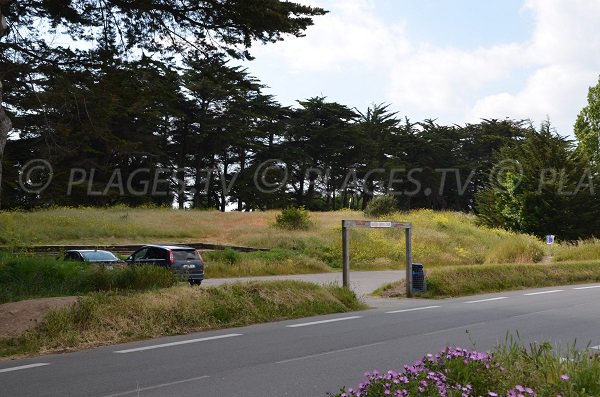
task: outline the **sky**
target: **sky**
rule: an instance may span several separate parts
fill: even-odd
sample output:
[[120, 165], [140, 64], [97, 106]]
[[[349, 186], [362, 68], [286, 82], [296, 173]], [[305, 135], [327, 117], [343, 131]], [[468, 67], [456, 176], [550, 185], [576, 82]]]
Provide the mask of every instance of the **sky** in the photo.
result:
[[296, 101], [320, 95], [363, 112], [372, 104], [385, 103], [402, 118], [406, 116], [413, 122], [434, 118], [441, 125], [476, 123], [483, 119], [529, 119], [537, 126], [548, 118], [559, 134], [573, 138], [573, 125], [580, 110], [586, 105], [588, 88], [596, 84], [600, 74], [600, 30], [597, 25], [600, 14], [600, 0], [294, 0], [303, 4], [319, 6], [331, 11], [326, 15], [315, 19], [303, 38], [287, 37], [284, 41], [265, 45], [255, 44], [250, 51], [256, 60], [244, 63], [250, 72], [270, 88], [266, 89], [283, 105], [294, 106]]

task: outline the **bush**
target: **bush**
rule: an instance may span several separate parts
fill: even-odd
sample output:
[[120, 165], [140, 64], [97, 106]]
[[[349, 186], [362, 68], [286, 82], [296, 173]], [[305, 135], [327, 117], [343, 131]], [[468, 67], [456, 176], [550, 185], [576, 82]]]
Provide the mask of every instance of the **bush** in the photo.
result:
[[277, 227], [288, 230], [308, 230], [313, 224], [309, 212], [302, 207], [298, 208], [294, 207], [290, 207], [282, 210], [281, 214], [276, 216], [275, 225]]
[[212, 263], [212, 262], [216, 262], [223, 263], [229, 266], [236, 264], [243, 258], [241, 253], [230, 248], [227, 248], [223, 250], [218, 250], [206, 252], [203, 256]]
[[396, 211], [396, 202], [393, 196], [389, 195], [375, 197], [368, 203], [364, 211], [365, 215], [372, 217], [378, 217], [382, 216], [387, 215]]

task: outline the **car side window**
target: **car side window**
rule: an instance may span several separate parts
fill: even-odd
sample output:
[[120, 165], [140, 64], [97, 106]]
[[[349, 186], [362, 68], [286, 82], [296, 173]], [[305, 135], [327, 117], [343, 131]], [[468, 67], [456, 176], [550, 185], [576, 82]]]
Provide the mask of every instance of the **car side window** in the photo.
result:
[[80, 261], [81, 259], [78, 253], [74, 252], [70, 252], [66, 254], [65, 257], [66, 260], [75, 261]]
[[164, 259], [163, 257], [162, 250], [158, 248], [150, 248], [148, 252], [147, 257], [149, 259], [154, 259], [158, 260], [160, 259]]
[[134, 261], [138, 261], [146, 257], [146, 253], [148, 252], [148, 248], [144, 248], [136, 252], [132, 255], [132, 257]]

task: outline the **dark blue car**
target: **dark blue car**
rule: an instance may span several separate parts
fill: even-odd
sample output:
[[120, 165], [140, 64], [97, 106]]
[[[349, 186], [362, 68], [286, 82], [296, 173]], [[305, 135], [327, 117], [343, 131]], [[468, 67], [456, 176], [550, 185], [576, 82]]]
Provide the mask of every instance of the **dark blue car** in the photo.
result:
[[204, 278], [204, 263], [198, 251], [192, 247], [171, 245], [146, 245], [136, 251], [126, 259], [126, 262], [133, 265], [151, 265], [162, 266], [170, 270], [177, 276], [187, 280], [192, 285], [200, 285]]

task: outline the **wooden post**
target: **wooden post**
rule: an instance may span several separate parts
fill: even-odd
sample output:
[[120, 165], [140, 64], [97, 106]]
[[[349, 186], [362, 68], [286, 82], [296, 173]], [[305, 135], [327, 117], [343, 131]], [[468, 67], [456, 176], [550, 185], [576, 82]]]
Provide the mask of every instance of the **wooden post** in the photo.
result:
[[349, 268], [349, 231], [347, 226], [346, 226], [344, 221], [342, 221], [342, 239], [343, 261], [343, 286], [349, 288], [349, 273], [350, 269]]
[[412, 250], [411, 227], [405, 229], [406, 243], [406, 280], [405, 284], [406, 286], [406, 295], [408, 298], [412, 297]]

